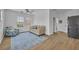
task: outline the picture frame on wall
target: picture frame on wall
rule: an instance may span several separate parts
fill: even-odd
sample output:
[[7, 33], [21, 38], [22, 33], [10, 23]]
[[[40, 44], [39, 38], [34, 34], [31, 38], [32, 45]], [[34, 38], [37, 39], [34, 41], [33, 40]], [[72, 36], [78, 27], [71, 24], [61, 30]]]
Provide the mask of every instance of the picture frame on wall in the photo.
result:
[[62, 24], [62, 20], [59, 20], [59, 23]]

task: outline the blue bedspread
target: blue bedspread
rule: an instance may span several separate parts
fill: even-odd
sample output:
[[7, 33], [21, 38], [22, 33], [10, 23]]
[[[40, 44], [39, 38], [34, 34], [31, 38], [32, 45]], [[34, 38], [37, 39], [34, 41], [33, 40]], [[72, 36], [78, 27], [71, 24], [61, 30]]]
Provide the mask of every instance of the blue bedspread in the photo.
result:
[[39, 44], [45, 40], [43, 38], [36, 35], [30, 32], [24, 32], [26, 33], [22, 33], [20, 34], [15, 37], [11, 37], [11, 49], [17, 50], [30, 49], [36, 45]]

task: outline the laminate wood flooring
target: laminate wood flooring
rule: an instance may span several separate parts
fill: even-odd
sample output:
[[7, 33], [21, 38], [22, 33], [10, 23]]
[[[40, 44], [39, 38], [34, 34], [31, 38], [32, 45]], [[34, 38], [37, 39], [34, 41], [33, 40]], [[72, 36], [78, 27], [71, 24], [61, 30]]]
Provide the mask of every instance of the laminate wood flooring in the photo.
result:
[[11, 46], [11, 38], [9, 37], [4, 37], [4, 38], [1, 44], [0, 45], [0, 50], [9, 50]]
[[[31, 50], [79, 50], [79, 39], [69, 38], [66, 33], [62, 32], [58, 32], [54, 34], [53, 34], [48, 37], [48, 39], [47, 39], [42, 43], [32, 48]], [[0, 45], [0, 50], [9, 50], [9, 49], [11, 46], [11, 38], [9, 37], [4, 37], [4, 38], [1, 44]]]
[[66, 33], [62, 32], [57, 32], [57, 33], [50, 35], [48, 39], [46, 40], [41, 44], [40, 44], [33, 48], [33, 50], [79, 50], [79, 39], [69, 38]]

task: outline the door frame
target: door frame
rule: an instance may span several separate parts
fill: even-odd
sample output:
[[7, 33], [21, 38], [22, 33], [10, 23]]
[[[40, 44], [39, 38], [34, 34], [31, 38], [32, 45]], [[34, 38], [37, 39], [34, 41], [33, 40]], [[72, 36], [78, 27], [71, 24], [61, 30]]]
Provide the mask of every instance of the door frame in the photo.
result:
[[53, 33], [56, 33], [57, 31], [57, 26], [56, 21], [56, 17], [53, 17]]

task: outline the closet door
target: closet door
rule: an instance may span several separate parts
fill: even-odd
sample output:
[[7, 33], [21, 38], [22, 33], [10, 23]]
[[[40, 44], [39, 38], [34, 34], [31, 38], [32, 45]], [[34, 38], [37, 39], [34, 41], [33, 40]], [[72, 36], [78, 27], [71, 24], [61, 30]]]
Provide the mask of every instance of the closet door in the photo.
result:
[[69, 18], [68, 19], [68, 36], [71, 37], [75, 38], [79, 38], [79, 27], [78, 23], [79, 17], [77, 16], [73, 16]]
[[68, 28], [68, 33], [69, 37], [71, 37], [76, 38], [78, 34], [77, 33], [77, 28], [74, 24], [74, 27], [73, 25], [69, 25]]

